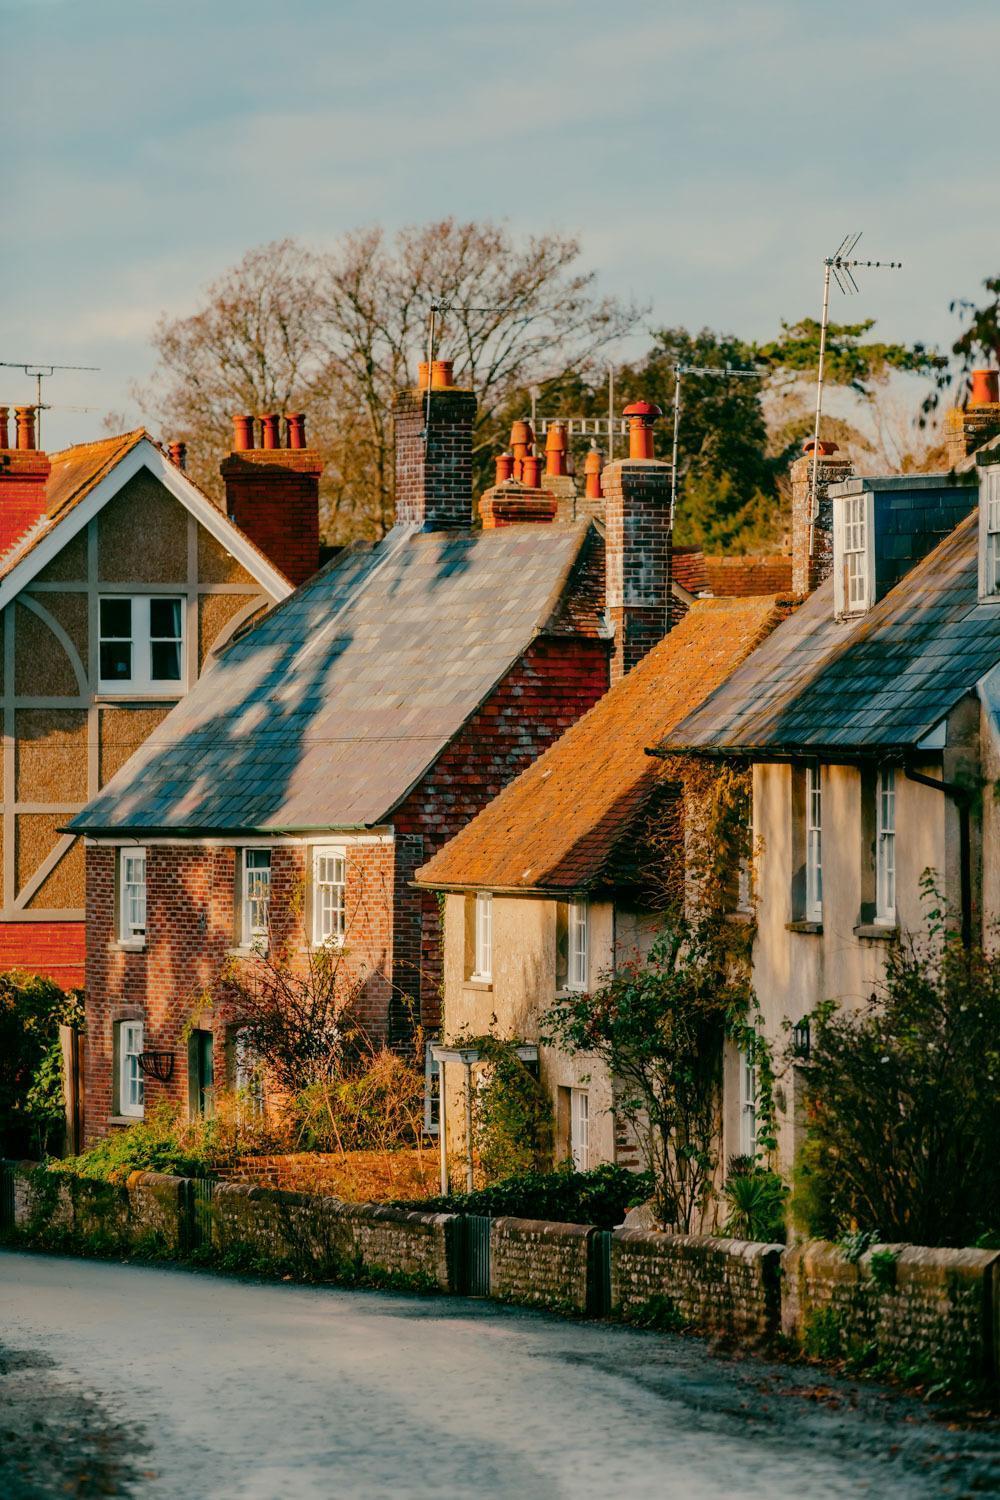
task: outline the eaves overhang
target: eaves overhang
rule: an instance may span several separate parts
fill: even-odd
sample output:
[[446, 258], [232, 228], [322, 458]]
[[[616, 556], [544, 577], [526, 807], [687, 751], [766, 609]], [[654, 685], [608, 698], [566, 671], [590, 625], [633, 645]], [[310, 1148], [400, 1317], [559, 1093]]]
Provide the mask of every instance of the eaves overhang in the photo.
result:
[[645, 753], [652, 757], [665, 760], [686, 755], [715, 760], [746, 760], [758, 763], [786, 763], [805, 760], [821, 760], [826, 763], [850, 765], [880, 761], [903, 761], [921, 749], [919, 742], [900, 744], [887, 743], [867, 746], [854, 746], [811, 744], [773, 746], [769, 745], [740, 745], [708, 746], [704, 745], [647, 747]]

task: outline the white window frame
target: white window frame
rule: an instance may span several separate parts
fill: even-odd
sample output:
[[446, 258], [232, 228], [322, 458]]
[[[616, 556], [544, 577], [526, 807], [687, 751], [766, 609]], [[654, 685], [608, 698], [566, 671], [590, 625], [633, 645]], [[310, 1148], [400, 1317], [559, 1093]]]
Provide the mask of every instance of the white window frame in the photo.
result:
[[[100, 649], [104, 642], [128, 640], [131, 650], [131, 675], [124, 679], [99, 677], [98, 689], [101, 694], [124, 696], [140, 696], [154, 693], [172, 696], [184, 694], [187, 685], [186, 642], [185, 633], [186, 597], [176, 593], [126, 594], [109, 592], [98, 595], [98, 669], [100, 673]], [[179, 605], [180, 634], [176, 636], [156, 636], [156, 641], [167, 640], [178, 642], [181, 674], [177, 679], [155, 679], [152, 674], [151, 605], [158, 601], [166, 601]], [[104, 634], [101, 622], [102, 607], [105, 601], [130, 604], [131, 626], [129, 636]]]
[[589, 980], [589, 905], [587, 900], [568, 902], [567, 919], [567, 989], [576, 992], [586, 992]]
[[118, 941], [123, 947], [140, 948], [145, 947], [147, 914], [147, 850], [143, 847], [125, 845], [118, 850]]
[[139, 1119], [144, 1116], [144, 1078], [139, 1062], [139, 1057], [143, 1050], [144, 1024], [140, 1020], [123, 1020], [118, 1023], [118, 1106], [120, 1116]]
[[995, 599], [1000, 597], [1000, 465], [992, 465], [981, 470], [979, 504], [980, 524], [979, 591], [981, 599]]
[[805, 783], [806, 890], [805, 895], [805, 917], [807, 921], [821, 922], [823, 913], [822, 836], [822, 767], [817, 763], [807, 765]]
[[[240, 851], [239, 869], [240, 883], [240, 941], [244, 948], [266, 949], [269, 941], [272, 851], [269, 846], [244, 846]], [[262, 901], [259, 891], [262, 885], [266, 885], [267, 894], [263, 899], [266, 909], [263, 926], [255, 920], [259, 913], [254, 910]], [[259, 876], [264, 869], [268, 871], [266, 881], [260, 881]], [[267, 856], [265, 865], [260, 856]]]
[[[346, 850], [344, 846], [324, 846], [314, 846], [312, 853], [312, 941], [314, 946], [343, 946], [346, 929]], [[323, 867], [330, 865], [334, 867], [332, 871]]]
[[584, 1172], [589, 1170], [590, 1162], [589, 1135], [589, 1095], [587, 1090], [578, 1088], [570, 1088], [570, 1153], [574, 1170]]
[[856, 494], [837, 498], [835, 505], [834, 536], [834, 568], [835, 612], [839, 617], [865, 613], [875, 601], [874, 557], [874, 496], [872, 491], [864, 490]]
[[738, 1125], [739, 1155], [755, 1159], [757, 1152], [757, 1127], [758, 1081], [756, 1065], [750, 1053], [741, 1049], [738, 1054], [739, 1080], [739, 1120]]
[[260, 1060], [250, 1044], [247, 1027], [238, 1027], [233, 1034], [233, 1078], [234, 1090], [240, 1098], [240, 1106], [248, 1118], [261, 1117], [264, 1112], [264, 1091]]
[[753, 900], [754, 806], [752, 788], [748, 799], [747, 820], [744, 826], [749, 846], [740, 852], [737, 869], [736, 901], [735, 912], [740, 915], [747, 915], [752, 912]]
[[876, 786], [876, 924], [888, 926], [896, 926], [896, 857], [895, 848], [896, 826], [896, 780], [894, 767], [884, 767], [879, 770]]
[[493, 897], [491, 892], [478, 891], [475, 898], [474, 951], [474, 962], [472, 978], [477, 981], [492, 982], [493, 918]]

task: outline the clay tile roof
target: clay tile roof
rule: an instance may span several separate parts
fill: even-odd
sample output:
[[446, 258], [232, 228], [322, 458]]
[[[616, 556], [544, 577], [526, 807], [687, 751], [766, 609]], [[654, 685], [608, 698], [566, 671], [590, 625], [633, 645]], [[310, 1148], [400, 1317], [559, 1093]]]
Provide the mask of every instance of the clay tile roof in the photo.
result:
[[675, 546], [672, 550], [672, 578], [693, 595], [707, 591], [709, 587], [705, 556], [700, 548], [691, 546], [679, 547]]
[[51, 469], [47, 483], [45, 509], [39, 520], [0, 557], [0, 575], [4, 574], [23, 559], [62, 518], [66, 513], [82, 501], [111, 470], [141, 441], [150, 435], [142, 428], [91, 443], [77, 445], [48, 455]]
[[785, 555], [763, 556], [744, 556], [704, 557], [704, 565], [708, 588], [714, 597], [728, 597], [790, 593], [792, 584], [792, 559]]
[[615, 849], [656, 786], [670, 775], [666, 766], [644, 753], [726, 678], [783, 617], [785, 610], [774, 597], [740, 600], [697, 600], [665, 639], [641, 663], [417, 872], [416, 881], [431, 888], [474, 887], [501, 890], [581, 891], [598, 885]]

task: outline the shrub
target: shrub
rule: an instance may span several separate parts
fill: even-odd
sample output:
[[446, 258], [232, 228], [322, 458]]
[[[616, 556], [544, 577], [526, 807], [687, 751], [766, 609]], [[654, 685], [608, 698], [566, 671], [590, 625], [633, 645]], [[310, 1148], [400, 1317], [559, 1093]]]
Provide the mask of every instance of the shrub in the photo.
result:
[[83, 1026], [83, 1012], [78, 992], [65, 993], [50, 979], [19, 971], [0, 974], [0, 1154], [10, 1157], [27, 1156], [39, 1157], [62, 1149], [64, 1134], [64, 1109], [60, 1025]]
[[184, 1120], [178, 1107], [164, 1103], [151, 1110], [146, 1118], [125, 1129], [100, 1139], [89, 1151], [55, 1165], [81, 1176], [112, 1182], [123, 1182], [135, 1170], [160, 1172], [191, 1177], [209, 1176], [214, 1168], [244, 1153], [254, 1154], [283, 1149], [288, 1140], [261, 1118], [252, 1116], [236, 1097], [217, 1094], [215, 1116]]
[[472, 1093], [473, 1144], [480, 1168], [487, 1182], [499, 1182], [516, 1174], [537, 1171], [552, 1159], [552, 1108], [546, 1090], [517, 1054], [516, 1044], [490, 1035], [475, 1039], [484, 1068]]
[[431, 1212], [465, 1213], [498, 1217], [504, 1216], [558, 1222], [592, 1224], [608, 1230], [621, 1223], [628, 1208], [648, 1200], [652, 1191], [652, 1180], [648, 1173], [635, 1173], [613, 1164], [605, 1164], [587, 1172], [575, 1172], [564, 1167], [550, 1172], [531, 1171], [512, 1176], [485, 1188], [468, 1193], [401, 1203], [396, 1206]]
[[750, 1158], [733, 1157], [722, 1195], [730, 1208], [724, 1225], [726, 1234], [738, 1239], [770, 1243], [783, 1242], [785, 1238], [785, 1206], [788, 1190], [778, 1173], [755, 1166]]
[[301, 1148], [319, 1151], [387, 1151], [415, 1145], [423, 1131], [425, 1082], [423, 1072], [397, 1053], [385, 1047], [377, 1051], [363, 1052], [352, 1069], [313, 1083], [296, 1095], [289, 1112]]
[[971, 1245], [1000, 1226], [1000, 989], [1000, 965], [979, 950], [967, 951], [953, 934], [943, 932], [938, 914], [932, 911], [929, 939], [901, 945], [890, 954], [884, 985], [863, 1010], [848, 1014], [827, 1003], [814, 1014], [811, 1058], [806, 1071], [807, 1138], [797, 1172], [794, 1204], [797, 1217], [809, 1233], [832, 1239], [858, 1228], [884, 1240], [930, 1245]]

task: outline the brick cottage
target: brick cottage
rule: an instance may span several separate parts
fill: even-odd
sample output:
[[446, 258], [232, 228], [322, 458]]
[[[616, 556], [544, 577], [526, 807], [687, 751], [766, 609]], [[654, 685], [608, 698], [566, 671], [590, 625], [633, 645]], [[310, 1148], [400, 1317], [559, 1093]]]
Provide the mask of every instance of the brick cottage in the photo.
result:
[[651, 408], [631, 412], [635, 458], [605, 468], [607, 530], [589, 514], [567, 521], [562, 454], [553, 451], [547, 489], [528, 439], [517, 479], [506, 455], [498, 461], [498, 484], [480, 500], [482, 529], [473, 529], [472, 448], [475, 398], [452, 384], [450, 366], [441, 362], [420, 390], [402, 392], [396, 404], [396, 526], [378, 545], [353, 544], [232, 645], [141, 751], [71, 825], [87, 838], [87, 1137], [92, 1140], [164, 1098], [198, 1112], [216, 1081], [241, 1082], [238, 1022], [217, 1000], [219, 973], [234, 953], [252, 963], [255, 946], [343, 945], [342, 971], [373, 1034], [404, 1045], [413, 1017], [432, 1030], [439, 1022], [440, 961], [437, 899], [412, 885], [414, 872], [601, 696], [667, 630], [670, 593], [669, 469], [650, 458]]

